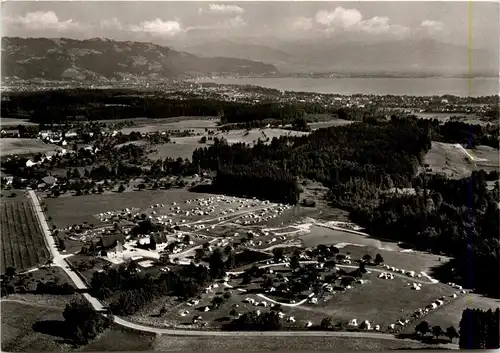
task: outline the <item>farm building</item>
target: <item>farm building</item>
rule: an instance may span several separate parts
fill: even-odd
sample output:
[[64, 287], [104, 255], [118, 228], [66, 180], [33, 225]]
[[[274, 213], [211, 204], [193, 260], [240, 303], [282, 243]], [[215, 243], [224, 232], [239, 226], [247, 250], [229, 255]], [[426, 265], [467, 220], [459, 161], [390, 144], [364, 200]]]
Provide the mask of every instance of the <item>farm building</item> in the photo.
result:
[[98, 246], [99, 247], [105, 250], [112, 251], [111, 249], [115, 249], [118, 244], [119, 243], [123, 245], [125, 243], [125, 239], [123, 235], [121, 234], [115, 234], [117, 235], [112, 235], [103, 237], [102, 236], [97, 244]]

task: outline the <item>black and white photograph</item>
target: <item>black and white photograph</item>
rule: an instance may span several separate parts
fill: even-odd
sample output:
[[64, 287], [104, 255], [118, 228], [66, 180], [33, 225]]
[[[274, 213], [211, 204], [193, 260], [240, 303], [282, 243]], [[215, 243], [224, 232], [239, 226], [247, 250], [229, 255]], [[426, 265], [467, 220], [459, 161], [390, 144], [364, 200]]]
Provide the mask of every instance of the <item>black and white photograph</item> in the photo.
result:
[[189, 352], [228, 353], [423, 350], [500, 350], [500, 2], [494, 1], [7, 1], [1, 3], [0, 236], [0, 339], [2, 352]]

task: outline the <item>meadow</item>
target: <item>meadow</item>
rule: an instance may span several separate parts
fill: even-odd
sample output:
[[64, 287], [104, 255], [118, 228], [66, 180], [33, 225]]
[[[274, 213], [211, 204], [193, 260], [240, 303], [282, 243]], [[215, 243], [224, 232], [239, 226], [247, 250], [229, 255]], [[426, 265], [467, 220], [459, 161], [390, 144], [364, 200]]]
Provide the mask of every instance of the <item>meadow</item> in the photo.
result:
[[159, 203], [170, 204], [173, 202], [183, 202], [188, 199], [193, 199], [199, 197], [206, 197], [208, 194], [191, 193], [185, 190], [146, 190], [142, 191], [137, 191], [118, 193], [112, 193], [96, 195], [85, 195], [74, 197], [44, 198], [44, 202], [47, 207], [46, 217], [52, 217], [52, 223], [59, 228], [65, 228], [74, 224], [81, 224], [85, 222], [96, 225], [105, 225], [95, 216], [103, 212], [119, 210], [126, 208], [132, 208], [147, 209], [150, 205]]
[[454, 144], [437, 142], [432, 142], [432, 147], [425, 157], [424, 163], [428, 165], [432, 172], [437, 173], [445, 173], [448, 177], [457, 179], [469, 176], [474, 168], [473, 164], [469, 162], [465, 155], [456, 148]]
[[57, 146], [52, 144], [48, 144], [38, 139], [16, 138], [0, 138], [0, 156], [17, 155], [25, 155], [39, 153], [45, 153], [49, 151], [53, 151]]

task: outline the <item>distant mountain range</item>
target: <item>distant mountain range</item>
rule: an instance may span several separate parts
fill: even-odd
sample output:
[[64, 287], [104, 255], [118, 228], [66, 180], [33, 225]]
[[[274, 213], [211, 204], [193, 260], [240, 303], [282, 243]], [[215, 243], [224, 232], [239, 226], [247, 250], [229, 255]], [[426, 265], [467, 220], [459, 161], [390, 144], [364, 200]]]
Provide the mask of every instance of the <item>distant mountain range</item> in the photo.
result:
[[78, 40], [63, 38], [54, 39], [42, 38], [23, 38], [3, 37], [2, 42], [2, 52], [1, 56], [2, 70], [2, 78], [33, 80], [39, 79], [48, 80], [74, 80], [78, 81], [95, 80], [111, 80], [164, 79], [194, 77], [202, 75], [248, 75], [255, 74], [259, 75], [270, 74], [277, 71], [275, 65], [239, 58], [230, 58], [219, 55], [212, 57], [201, 57], [154, 44], [137, 42], [121, 42], [99, 38], [84, 40]]
[[[282, 72], [304, 73], [335, 72], [342, 74], [371, 74], [384, 73], [446, 76], [461, 76], [469, 74], [469, 48], [428, 39], [382, 41], [377, 43], [349, 42], [341, 42], [329, 40], [288, 41], [271, 39], [258, 43], [250, 38], [247, 42], [243, 39], [237, 42], [228, 40], [176, 46], [187, 52], [208, 57], [217, 55], [261, 61], [274, 65]], [[498, 76], [499, 62], [498, 46], [487, 50], [474, 48], [471, 52], [472, 56], [471, 74], [475, 75]]]

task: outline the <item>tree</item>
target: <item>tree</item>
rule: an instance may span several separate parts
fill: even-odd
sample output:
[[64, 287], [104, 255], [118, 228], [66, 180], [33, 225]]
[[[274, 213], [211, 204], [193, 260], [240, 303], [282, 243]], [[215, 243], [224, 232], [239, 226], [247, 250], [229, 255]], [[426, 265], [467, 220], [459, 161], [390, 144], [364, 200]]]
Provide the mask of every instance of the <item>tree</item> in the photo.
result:
[[367, 254], [366, 253], [363, 257], [363, 261], [367, 263], [370, 263], [372, 259], [371, 255]]
[[242, 275], [242, 285], [246, 285], [251, 283], [252, 275], [251, 277], [250, 273], [245, 271]]
[[451, 326], [447, 328], [445, 332], [445, 336], [449, 338], [450, 339], [450, 343], [452, 342], [454, 338], [458, 338], [459, 336], [457, 331], [455, 327], [453, 326]]
[[278, 261], [282, 260], [284, 251], [283, 252], [283, 248], [279, 247], [272, 249], [273, 257], [273, 258], [275, 262], [280, 262]]
[[118, 187], [118, 192], [121, 193], [126, 190], [125, 189], [125, 188], [123, 184], [120, 184], [119, 189]]
[[219, 249], [215, 249], [217, 250], [213, 251], [209, 258], [209, 271], [210, 275], [213, 279], [220, 278], [224, 275], [225, 271], [225, 265], [221, 251]]
[[16, 272], [15, 268], [13, 267], [7, 267], [5, 271], [5, 276], [9, 278], [10, 279], [11, 279], [15, 276]]
[[149, 245], [150, 249], [155, 250], [156, 250], [157, 246], [155, 238], [152, 234], [150, 237], [150, 241]]
[[198, 141], [201, 143], [206, 143], [207, 139], [206, 136], [202, 136], [200, 140]]
[[437, 339], [441, 336], [445, 334], [441, 327], [442, 326], [435, 325], [437, 326], [433, 326], [431, 332], [432, 330], [432, 335]]
[[112, 322], [112, 318], [103, 316], [96, 312], [90, 304], [85, 300], [75, 300], [66, 305], [63, 315], [65, 320], [65, 324], [73, 338], [77, 344], [86, 344], [90, 340], [95, 338], [100, 333], [110, 326]]
[[334, 326], [331, 317], [325, 317], [321, 320], [320, 327], [323, 330], [329, 330], [333, 328]]
[[379, 254], [377, 253], [374, 261], [376, 265], [379, 265], [384, 262], [384, 261], [383, 257]]
[[183, 238], [183, 243], [187, 245], [188, 245], [191, 240], [190, 236], [188, 235], [190, 234], [186, 234]]
[[425, 335], [430, 332], [430, 326], [428, 322], [426, 321], [421, 321], [415, 328], [415, 333], [419, 334], [420, 335]]
[[290, 269], [291, 267], [294, 271], [300, 267], [299, 257], [294, 255], [294, 256], [291, 257], [290, 262]]
[[225, 262], [225, 268], [227, 269], [231, 269], [235, 267], [236, 265], [236, 258], [235, 254], [233, 250], [232, 250], [227, 254], [227, 258]]
[[160, 263], [165, 264], [165, 265], [170, 263], [170, 258], [168, 254], [167, 253], [163, 253], [161, 254], [159, 259]]

